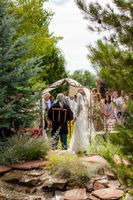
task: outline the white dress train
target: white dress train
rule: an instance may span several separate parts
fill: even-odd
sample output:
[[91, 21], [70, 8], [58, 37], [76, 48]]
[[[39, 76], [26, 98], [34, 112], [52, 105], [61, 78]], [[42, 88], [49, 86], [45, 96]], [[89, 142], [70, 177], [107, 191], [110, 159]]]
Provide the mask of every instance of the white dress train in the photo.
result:
[[85, 103], [83, 99], [83, 97], [79, 92], [77, 95], [77, 106], [76, 119], [75, 124], [74, 131], [72, 135], [71, 141], [70, 142], [70, 146], [69, 150], [76, 153], [79, 152], [83, 152], [88, 150], [89, 146], [89, 135], [87, 125], [88, 121], [87, 120], [87, 114], [88, 114], [86, 109], [85, 107]]

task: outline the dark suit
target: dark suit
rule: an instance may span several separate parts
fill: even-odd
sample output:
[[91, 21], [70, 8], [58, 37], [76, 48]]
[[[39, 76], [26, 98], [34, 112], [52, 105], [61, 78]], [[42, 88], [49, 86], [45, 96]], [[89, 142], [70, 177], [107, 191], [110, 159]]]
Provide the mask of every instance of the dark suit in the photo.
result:
[[59, 135], [61, 140], [62, 146], [63, 149], [67, 149], [67, 135], [68, 131], [67, 122], [72, 120], [73, 118], [73, 113], [67, 104], [63, 104], [63, 107], [60, 106], [59, 102], [58, 102], [54, 104], [53, 104], [51, 108], [49, 109], [48, 114], [49, 119], [52, 121], [52, 130], [51, 132], [53, 140], [53, 149], [57, 149], [58, 139], [59, 141]]

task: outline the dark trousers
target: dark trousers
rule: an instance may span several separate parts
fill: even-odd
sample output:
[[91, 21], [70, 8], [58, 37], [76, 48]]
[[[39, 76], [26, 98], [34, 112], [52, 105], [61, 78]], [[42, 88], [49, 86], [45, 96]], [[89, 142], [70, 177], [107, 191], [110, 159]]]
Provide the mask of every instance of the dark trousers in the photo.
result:
[[63, 151], [64, 150], [68, 149], [67, 148], [67, 134], [65, 133], [59, 132], [58, 135], [54, 135], [56, 134], [52, 135], [52, 149], [54, 150], [58, 149], [58, 145], [59, 139], [60, 138], [61, 143]]

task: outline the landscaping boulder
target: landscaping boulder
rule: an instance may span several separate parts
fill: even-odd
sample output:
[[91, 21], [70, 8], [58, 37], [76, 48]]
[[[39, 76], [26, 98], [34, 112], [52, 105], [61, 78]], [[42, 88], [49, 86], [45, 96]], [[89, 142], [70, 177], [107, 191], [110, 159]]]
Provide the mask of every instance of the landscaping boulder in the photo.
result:
[[107, 189], [103, 189], [97, 190], [92, 192], [92, 194], [100, 199], [105, 200], [109, 199], [110, 200], [114, 199], [118, 199], [123, 196], [124, 192], [121, 190], [110, 188], [105, 188]]
[[110, 180], [108, 184], [109, 189], [110, 188], [113, 188], [118, 189], [120, 186], [120, 182], [117, 180]]
[[14, 183], [15, 181], [16, 183], [19, 182], [20, 178], [25, 174], [24, 170], [23, 172], [19, 170], [11, 170], [11, 171], [3, 175], [1, 178], [2, 181], [10, 182]]
[[93, 186], [93, 190], [97, 190], [106, 188], [107, 187], [103, 184], [97, 181], [95, 182], [94, 182]]
[[89, 200], [100, 200], [100, 199], [93, 195], [94, 194], [89, 194], [88, 197]]
[[34, 161], [30, 161], [22, 163], [16, 163], [9, 166], [14, 169], [25, 170], [29, 170], [44, 167], [42, 166], [47, 166], [45, 165], [49, 162], [41, 160], [38, 160]]
[[97, 154], [93, 154], [95, 155], [85, 156], [81, 158], [83, 160], [81, 161], [89, 162], [94, 164], [98, 164], [102, 167], [110, 167], [109, 163], [101, 156]]
[[10, 184], [3, 181], [0, 181], [0, 200], [45, 200], [45, 197], [41, 196], [43, 195], [39, 195], [33, 194], [35, 195], [30, 195], [25, 192], [22, 192], [22, 188], [23, 187], [19, 186], [21, 190], [20, 191], [16, 191], [17, 188], [15, 183], [14, 185], [12, 184]]
[[0, 165], [0, 175], [6, 173], [12, 169], [9, 167]]
[[63, 190], [65, 187], [68, 181], [63, 179], [57, 178], [54, 177], [49, 175], [46, 173], [47, 174], [43, 174], [40, 178], [40, 179], [42, 183], [43, 184], [39, 187], [43, 188], [48, 187], [49, 188], [53, 188], [55, 190], [60, 189], [58, 190]]
[[86, 189], [82, 188], [84, 189], [74, 189], [66, 191], [64, 195], [64, 200], [86, 200], [88, 198], [86, 193]]

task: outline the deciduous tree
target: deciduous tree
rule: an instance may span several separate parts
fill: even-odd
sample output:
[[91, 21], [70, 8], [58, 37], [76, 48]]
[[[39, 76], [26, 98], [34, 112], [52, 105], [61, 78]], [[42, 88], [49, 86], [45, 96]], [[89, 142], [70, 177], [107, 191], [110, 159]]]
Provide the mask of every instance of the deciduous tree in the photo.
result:
[[89, 71], [88, 70], [82, 71], [84, 70], [76, 70], [76, 72], [75, 70], [71, 76], [71, 78], [77, 81], [83, 85], [90, 88], [95, 87], [96, 83], [96, 76]]
[[18, 36], [19, 37], [23, 35], [30, 35], [31, 37], [27, 43], [27, 46], [31, 48], [32, 50], [26, 56], [26, 58], [30, 58], [36, 56], [42, 57], [43, 58], [43, 62], [42, 62], [40, 67], [40, 71], [36, 77], [33, 82], [34, 86], [36, 86], [36, 84], [40, 83], [40, 89], [45, 87], [50, 84], [62, 78], [66, 77], [65, 60], [60, 50], [57, 46], [57, 42], [61, 39], [61, 37], [57, 37], [50, 33], [49, 30], [49, 25], [53, 15], [53, 13], [44, 8], [44, 7], [46, 0], [17, 0], [15, 1], [13, 0], [10, 9], [11, 12], [16, 13], [17, 18], [22, 20], [22, 22], [17, 32]]

